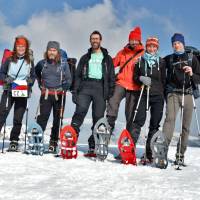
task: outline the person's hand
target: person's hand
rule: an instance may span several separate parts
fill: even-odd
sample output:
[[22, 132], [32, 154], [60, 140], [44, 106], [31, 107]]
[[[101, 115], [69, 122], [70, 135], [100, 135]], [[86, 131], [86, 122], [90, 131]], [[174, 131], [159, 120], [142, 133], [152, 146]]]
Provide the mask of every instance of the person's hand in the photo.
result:
[[9, 76], [5, 78], [5, 82], [8, 84], [11, 84], [14, 80], [15, 79]]
[[189, 76], [192, 76], [193, 74], [192, 67], [188, 66], [184, 66], [183, 68], [184, 72], [189, 74]]
[[73, 91], [72, 94], [72, 102], [75, 104], [77, 104], [78, 99], [78, 95], [77, 92]]
[[151, 78], [146, 76], [140, 76], [139, 79], [143, 84], [149, 87], [151, 86]]

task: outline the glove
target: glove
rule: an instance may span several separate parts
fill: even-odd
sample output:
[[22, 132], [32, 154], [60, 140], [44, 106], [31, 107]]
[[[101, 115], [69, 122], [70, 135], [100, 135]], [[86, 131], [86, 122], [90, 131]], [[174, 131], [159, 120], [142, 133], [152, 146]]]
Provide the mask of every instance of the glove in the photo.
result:
[[72, 95], [72, 102], [75, 104], [77, 104], [78, 100], [78, 96], [77, 92], [74, 92], [73, 90]]
[[11, 84], [14, 80], [15, 79], [9, 76], [5, 78], [5, 82], [8, 84]]
[[143, 84], [149, 87], [151, 86], [151, 78], [146, 76], [140, 76], [139, 79]]
[[32, 79], [29, 77], [26, 79], [28, 86], [32, 87], [30, 86], [33, 86], [33, 82], [34, 83]]
[[67, 84], [62, 84], [62, 89], [65, 91], [69, 90], [69, 85]]
[[66, 80], [62, 80], [62, 89], [65, 91], [69, 90], [70, 86]]

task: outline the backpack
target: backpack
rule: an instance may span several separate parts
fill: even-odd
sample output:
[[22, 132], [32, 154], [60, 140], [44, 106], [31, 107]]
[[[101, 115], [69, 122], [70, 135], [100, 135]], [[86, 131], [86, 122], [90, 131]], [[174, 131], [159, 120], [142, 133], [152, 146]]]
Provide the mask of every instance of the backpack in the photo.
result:
[[[11, 50], [7, 49], [5, 49], [3, 53], [2, 61], [1, 62], [1, 66], [5, 63], [7, 59], [11, 57], [13, 53]], [[0, 80], [0, 86], [3, 86], [4, 85], [4, 81], [2, 80]]]
[[12, 56], [13, 53], [14, 52], [8, 49], [5, 49], [3, 55], [1, 63], [1, 65], [5, 63], [6, 60]]
[[[77, 59], [75, 58], [68, 58], [66, 51], [62, 49], [60, 49], [61, 59], [61, 67], [62, 65], [62, 62], [67, 62], [69, 66], [70, 71], [72, 80], [72, 85], [71, 83], [70, 91], [72, 91], [74, 86], [75, 79], [75, 75], [76, 65]], [[65, 68], [62, 70], [66, 70]], [[63, 66], [67, 66], [65, 65], [63, 65]]]
[[71, 74], [72, 82], [70, 89], [70, 91], [72, 91], [74, 87], [75, 81], [75, 77], [76, 65], [77, 59], [75, 58], [68, 58], [67, 60], [70, 70]]
[[[195, 55], [199, 62], [200, 65], [200, 51], [196, 48], [191, 46], [187, 46], [186, 45], [185, 50], [188, 55], [188, 59], [189, 57], [188, 61], [190, 66], [192, 65], [192, 61], [193, 55]], [[193, 95], [195, 99], [196, 99], [200, 97], [200, 93], [199, 84], [194, 84], [192, 81]]]

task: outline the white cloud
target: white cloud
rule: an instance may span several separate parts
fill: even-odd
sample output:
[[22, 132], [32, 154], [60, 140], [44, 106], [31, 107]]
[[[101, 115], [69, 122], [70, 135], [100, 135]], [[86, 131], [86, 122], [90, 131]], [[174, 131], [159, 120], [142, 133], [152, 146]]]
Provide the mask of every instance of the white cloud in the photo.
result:
[[73, 9], [66, 3], [64, 7], [64, 10], [52, 13], [47, 11], [34, 15], [24, 24], [14, 27], [7, 25], [3, 17], [0, 17], [0, 42], [11, 44], [8, 46], [12, 48], [14, 36], [23, 34], [31, 40], [36, 60], [41, 59], [47, 43], [50, 40], [55, 40], [60, 41], [62, 47], [67, 50], [70, 56], [79, 57], [86, 52], [87, 48], [89, 48], [89, 34], [94, 30], [99, 30], [103, 35], [103, 45], [109, 50], [112, 55], [115, 55], [118, 50], [124, 46], [127, 41], [128, 35], [132, 28], [131, 24], [147, 18], [152, 18], [160, 24], [161, 24], [163, 30], [171, 32], [175, 30], [175, 27], [171, 21], [167, 18], [159, 16], [142, 7], [137, 9], [132, 13], [128, 12], [129, 19], [127, 15], [125, 23], [119, 20], [116, 14], [111, 1], [110, 0], [106, 0], [102, 3], [96, 4], [95, 6], [79, 10]]
[[0, 40], [1, 42], [10, 44], [11, 48], [14, 39], [16, 35], [20, 35], [22, 34], [26, 36], [30, 39], [32, 43], [31, 47], [33, 48], [35, 54], [36, 60], [41, 59], [47, 43], [50, 40], [55, 40], [60, 41], [62, 47], [66, 49], [71, 56], [80, 57], [89, 47], [89, 34], [94, 30], [99, 30], [103, 35], [103, 45], [114, 53], [122, 47], [127, 40], [130, 29], [130, 22], [123, 24], [119, 25], [118, 20], [114, 13], [111, 1], [107, 0], [104, 3], [93, 6], [86, 9], [80, 10], [74, 10], [66, 4], [65, 5], [64, 11], [54, 13], [45, 11], [37, 15], [33, 15], [27, 22], [27, 24], [16, 26], [18, 27], [12, 27], [5, 24], [5, 21], [0, 19], [0, 24], [1, 28], [0, 33]]

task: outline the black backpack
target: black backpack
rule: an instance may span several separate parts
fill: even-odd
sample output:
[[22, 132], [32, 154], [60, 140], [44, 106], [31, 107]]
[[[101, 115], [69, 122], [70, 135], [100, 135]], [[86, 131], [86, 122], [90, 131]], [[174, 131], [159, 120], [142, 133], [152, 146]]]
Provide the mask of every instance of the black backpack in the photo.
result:
[[[187, 61], [189, 61], [189, 65], [192, 65], [192, 60], [194, 54], [197, 58], [199, 62], [200, 65], [200, 51], [196, 48], [191, 46], [187, 46], [186, 45], [185, 50], [188, 55], [189, 60]], [[193, 91], [194, 98], [196, 99], [200, 97], [200, 92], [199, 85], [197, 84], [192, 83]]]
[[67, 62], [69, 66], [70, 71], [72, 80], [72, 84], [70, 88], [70, 91], [72, 91], [74, 86], [75, 78], [76, 65], [77, 59], [75, 58], [68, 58], [68, 56], [65, 50], [64, 49], [60, 49], [61, 59], [61, 63], [62, 61], [64, 62], [68, 61]]
[[70, 89], [71, 92], [74, 88], [75, 78], [76, 65], [77, 59], [75, 58], [67, 58], [67, 60], [70, 70], [71, 74], [72, 82]]

